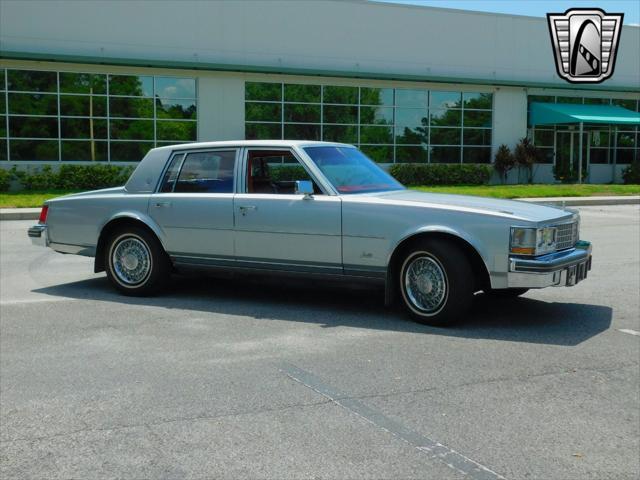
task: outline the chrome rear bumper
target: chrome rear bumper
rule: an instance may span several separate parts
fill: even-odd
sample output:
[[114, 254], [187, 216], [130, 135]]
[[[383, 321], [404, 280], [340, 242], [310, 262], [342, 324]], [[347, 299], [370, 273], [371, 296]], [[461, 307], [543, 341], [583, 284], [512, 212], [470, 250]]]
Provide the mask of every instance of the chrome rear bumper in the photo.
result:
[[33, 245], [41, 246], [45, 247], [49, 246], [48, 236], [47, 231], [47, 226], [43, 224], [38, 224], [29, 228], [28, 235]]
[[591, 267], [592, 259], [592, 246], [590, 242], [580, 241], [572, 249], [554, 253], [535, 258], [509, 257], [508, 288], [542, 288], [550, 286], [572, 286], [585, 279]]

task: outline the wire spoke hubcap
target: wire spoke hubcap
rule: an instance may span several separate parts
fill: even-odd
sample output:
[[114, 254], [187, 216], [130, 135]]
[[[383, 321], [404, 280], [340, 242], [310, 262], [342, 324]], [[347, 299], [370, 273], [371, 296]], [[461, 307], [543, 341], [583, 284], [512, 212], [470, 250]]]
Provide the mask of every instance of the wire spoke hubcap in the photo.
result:
[[447, 282], [445, 274], [440, 264], [434, 258], [427, 256], [420, 256], [412, 260], [406, 268], [404, 280], [406, 293], [413, 306], [425, 313], [429, 314], [433, 314], [439, 311], [442, 307], [446, 299], [447, 293]]
[[119, 281], [129, 285], [135, 285], [143, 282], [149, 274], [151, 269], [151, 258], [149, 250], [146, 244], [138, 238], [129, 236], [122, 239], [118, 242], [113, 250], [112, 256], [113, 270]]

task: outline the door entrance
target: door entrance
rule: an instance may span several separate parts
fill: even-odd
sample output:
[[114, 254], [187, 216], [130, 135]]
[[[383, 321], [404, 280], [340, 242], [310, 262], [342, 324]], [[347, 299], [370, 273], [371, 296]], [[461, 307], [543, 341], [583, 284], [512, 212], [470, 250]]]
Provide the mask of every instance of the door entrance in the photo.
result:
[[[562, 181], [573, 182], [578, 180], [579, 162], [580, 135], [579, 131], [569, 130], [561, 130], [557, 131], [555, 157], [555, 165], [556, 177]], [[583, 133], [582, 179], [585, 180], [587, 175], [589, 164], [589, 141], [588, 132]]]

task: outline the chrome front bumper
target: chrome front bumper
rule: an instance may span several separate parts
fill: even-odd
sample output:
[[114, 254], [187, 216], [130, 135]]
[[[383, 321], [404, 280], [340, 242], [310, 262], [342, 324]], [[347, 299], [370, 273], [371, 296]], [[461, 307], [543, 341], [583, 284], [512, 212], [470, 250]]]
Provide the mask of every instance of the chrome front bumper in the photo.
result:
[[47, 231], [47, 226], [43, 224], [38, 224], [29, 228], [28, 235], [33, 245], [41, 246], [45, 247], [49, 246], [48, 236]]
[[592, 259], [592, 246], [590, 242], [579, 241], [573, 249], [562, 251], [534, 258], [509, 257], [508, 288], [542, 288], [550, 286], [572, 286], [585, 279], [591, 267]]

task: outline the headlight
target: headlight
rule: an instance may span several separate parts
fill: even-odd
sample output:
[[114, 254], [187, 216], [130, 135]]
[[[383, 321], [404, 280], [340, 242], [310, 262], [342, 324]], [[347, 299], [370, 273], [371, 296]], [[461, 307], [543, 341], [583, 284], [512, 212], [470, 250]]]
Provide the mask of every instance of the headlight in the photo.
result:
[[540, 255], [546, 253], [552, 252], [556, 250], [556, 227], [546, 227], [537, 229], [533, 228], [528, 228], [512, 227], [511, 232], [510, 252], [514, 254], [525, 255]]

